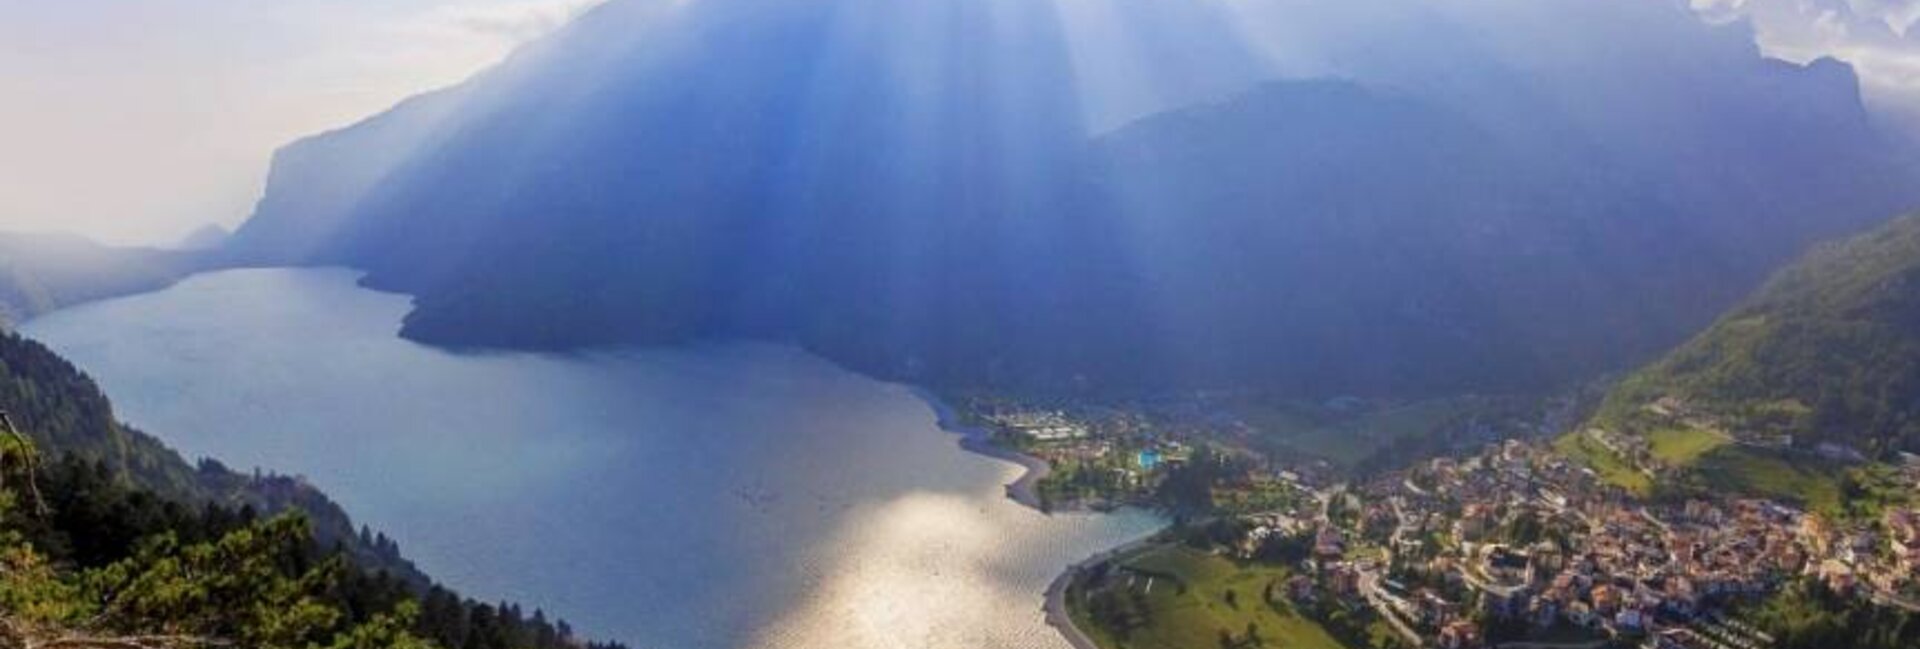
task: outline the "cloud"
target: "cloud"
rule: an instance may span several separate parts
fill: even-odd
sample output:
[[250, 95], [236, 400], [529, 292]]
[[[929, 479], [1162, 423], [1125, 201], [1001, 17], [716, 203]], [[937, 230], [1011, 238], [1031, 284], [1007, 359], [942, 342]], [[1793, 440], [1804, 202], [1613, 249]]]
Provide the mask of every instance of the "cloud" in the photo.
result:
[[1916, 22], [1920, 22], [1920, 1], [1910, 0], [1857, 0], [1851, 4], [1859, 13], [1877, 18], [1898, 34], [1904, 37]]
[[1920, 20], [1920, 0], [1691, 0], [1692, 7], [1708, 20], [1718, 22], [1746, 21], [1753, 26], [1757, 42], [1768, 55], [1800, 63], [1825, 56], [1848, 62], [1859, 72], [1865, 102], [1895, 126], [1920, 136], [1920, 30], [1913, 29]]

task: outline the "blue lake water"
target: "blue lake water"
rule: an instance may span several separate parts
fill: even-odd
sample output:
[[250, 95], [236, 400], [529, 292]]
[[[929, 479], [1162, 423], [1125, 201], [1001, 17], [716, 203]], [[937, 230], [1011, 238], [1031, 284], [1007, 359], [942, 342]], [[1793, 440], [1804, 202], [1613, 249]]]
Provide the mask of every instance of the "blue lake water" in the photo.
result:
[[473, 598], [514, 600], [564, 617], [589, 636], [622, 640], [640, 649], [1016, 649], [1066, 646], [1042, 620], [1042, 592], [1073, 561], [1148, 533], [1162, 522], [1147, 513], [1042, 515], [1004, 499], [1003, 486], [1021, 472], [1016, 466], [965, 452], [908, 387], [871, 380], [796, 350], [763, 344], [577, 353], [452, 353], [396, 338], [409, 299], [360, 289], [348, 270], [232, 270], [197, 276], [165, 291], [68, 309], [27, 323], [22, 329], [88, 370], [115, 400], [120, 416], [192, 456], [303, 475], [343, 503], [358, 521], [390, 534], [430, 574]]

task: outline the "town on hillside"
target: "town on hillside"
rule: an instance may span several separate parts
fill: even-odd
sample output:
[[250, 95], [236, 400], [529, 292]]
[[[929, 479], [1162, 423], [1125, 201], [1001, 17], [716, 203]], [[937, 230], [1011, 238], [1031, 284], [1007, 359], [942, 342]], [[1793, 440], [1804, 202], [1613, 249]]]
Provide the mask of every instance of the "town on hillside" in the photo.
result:
[[[1504, 646], [1753, 649], [1782, 646], [1776, 632], [1800, 607], [1920, 614], [1920, 510], [1912, 497], [1837, 514], [1790, 501], [1730, 493], [1638, 495], [1539, 436], [1491, 441], [1362, 475], [1319, 458], [1262, 454], [1246, 441], [1247, 422], [1195, 407], [1183, 418], [1173, 409], [1018, 407], [1011, 402], [976, 399], [964, 402], [999, 443], [1044, 460], [1055, 469], [1041, 485], [1050, 507], [1154, 506], [1175, 515], [1175, 527], [1156, 540], [1075, 568], [1065, 599], [1075, 624], [1101, 647], [1214, 646], [1438, 647], [1449, 649]], [[1920, 459], [1884, 471], [1894, 493], [1920, 494]], [[1484, 438], [1545, 429], [1552, 422], [1478, 431]], [[1188, 492], [1197, 480], [1206, 492], [1200, 503]]]

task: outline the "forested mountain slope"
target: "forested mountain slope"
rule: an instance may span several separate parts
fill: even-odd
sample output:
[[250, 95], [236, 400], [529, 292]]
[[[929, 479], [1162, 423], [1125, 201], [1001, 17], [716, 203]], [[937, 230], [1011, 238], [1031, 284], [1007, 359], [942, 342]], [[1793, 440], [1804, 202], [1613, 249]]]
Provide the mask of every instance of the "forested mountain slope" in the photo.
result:
[[1610, 395], [1602, 411], [1601, 422], [1642, 429], [1662, 412], [1708, 424], [1745, 441], [1786, 442], [1805, 449], [1832, 442], [1876, 458], [1900, 451], [1920, 453], [1920, 215], [1908, 215], [1862, 235], [1816, 247], [1801, 260], [1776, 274], [1764, 287], [1705, 331], [1657, 362], [1629, 377]]
[[[324, 542], [355, 542], [357, 535], [344, 512], [321, 493], [295, 479], [271, 475], [255, 476], [238, 474], [209, 459], [193, 466], [153, 437], [117, 421], [108, 400], [93, 381], [73, 365], [40, 344], [13, 333], [0, 334], [0, 407], [11, 413], [16, 424], [52, 459], [71, 457], [87, 463], [98, 463], [123, 481], [171, 500], [183, 502], [209, 502], [231, 507], [250, 506], [265, 513], [299, 509], [310, 513]], [[411, 567], [398, 561], [381, 566], [418, 579]], [[368, 554], [367, 559], [397, 559], [373, 556], [373, 547], [355, 549]]]
[[[209, 459], [192, 466], [154, 438], [117, 421], [107, 398], [84, 373], [36, 342], [8, 332], [0, 335], [0, 404], [30, 441], [24, 448], [1, 434], [0, 438], [0, 646], [165, 647], [234, 643], [250, 647], [559, 649], [584, 646], [563, 623], [509, 604], [480, 605], [435, 585], [401, 556], [395, 543], [362, 527], [357, 533], [345, 512], [317, 489], [294, 477], [237, 473]], [[124, 636], [145, 640], [115, 643], [103, 639]]]

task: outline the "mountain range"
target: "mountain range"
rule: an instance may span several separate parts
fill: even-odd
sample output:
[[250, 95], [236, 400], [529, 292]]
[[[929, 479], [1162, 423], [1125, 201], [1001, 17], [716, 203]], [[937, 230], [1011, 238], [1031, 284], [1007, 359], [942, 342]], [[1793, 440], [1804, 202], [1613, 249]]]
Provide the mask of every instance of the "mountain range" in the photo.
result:
[[[1810, 242], [1867, 226], [1918, 201], [1913, 149], [1881, 132], [1861, 105], [1854, 72], [1831, 59], [1798, 65], [1763, 58], [1740, 27], [1705, 27], [1682, 8], [1587, 9], [1589, 24], [1551, 27], [1572, 43], [1513, 66], [1439, 25], [1382, 46], [1344, 77], [1245, 76], [1225, 88], [1118, 108], [1094, 105], [1061, 16], [1037, 2], [709, 2], [685, 4], [614, 0], [462, 85], [417, 97], [361, 123], [292, 144], [277, 155], [264, 199], [222, 251], [227, 265], [343, 264], [367, 271], [366, 285], [417, 296], [402, 335], [447, 347], [568, 348], [745, 337], [795, 343], [863, 372], [931, 384], [1033, 389], [1130, 390], [1251, 385], [1312, 394], [1416, 394], [1540, 389], [1631, 366], [1695, 332]], [[1590, 41], [1633, 29], [1642, 45], [1608, 59], [1556, 57], [1555, 51], [1610, 51]], [[1245, 67], [1237, 58], [1189, 60], [1194, 71]], [[1142, 114], [1107, 128], [1089, 114]]]

